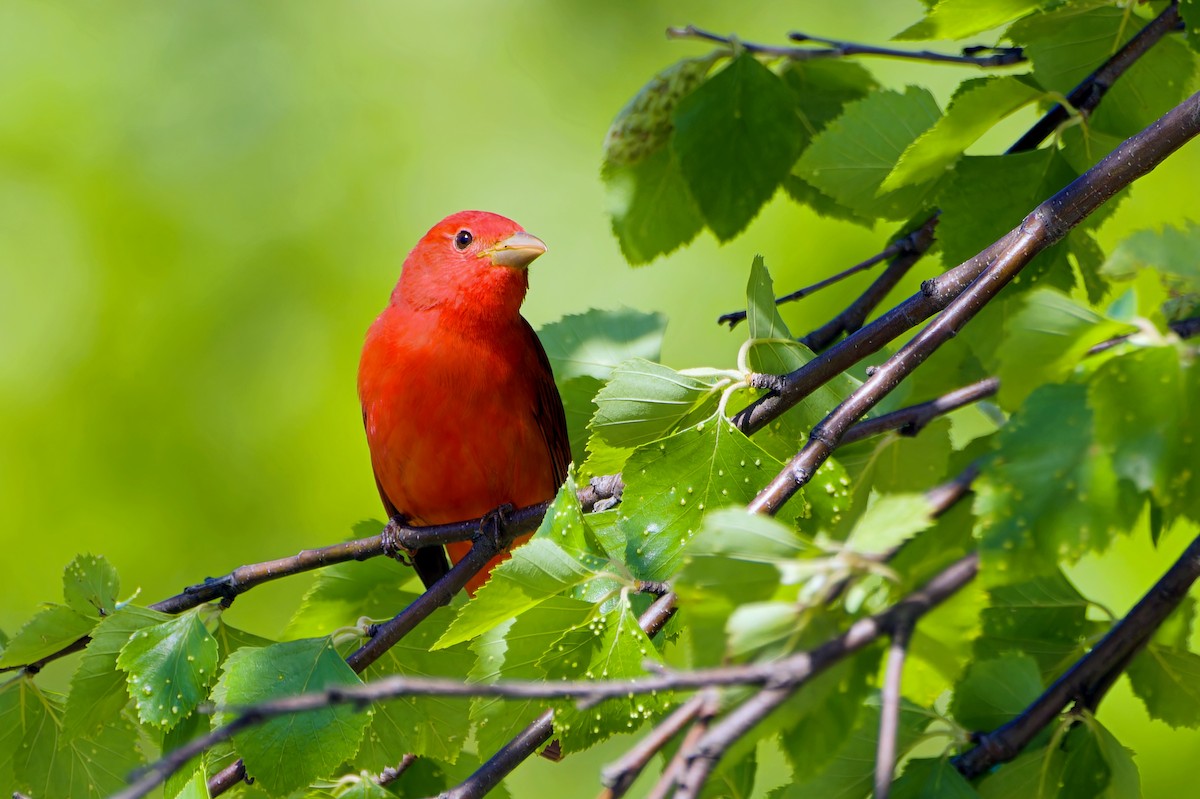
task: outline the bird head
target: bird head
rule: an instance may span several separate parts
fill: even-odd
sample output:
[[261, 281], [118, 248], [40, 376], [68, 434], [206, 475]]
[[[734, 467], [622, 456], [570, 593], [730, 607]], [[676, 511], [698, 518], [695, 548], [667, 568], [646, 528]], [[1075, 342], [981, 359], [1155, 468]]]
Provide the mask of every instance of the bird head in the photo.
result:
[[513, 221], [497, 214], [479, 211], [463, 211], [448, 216], [428, 231], [408, 255], [392, 298], [393, 303], [403, 302], [415, 308], [451, 308], [470, 313], [479, 313], [487, 316], [517, 314], [528, 287], [527, 266], [547, 250], [545, 244]]

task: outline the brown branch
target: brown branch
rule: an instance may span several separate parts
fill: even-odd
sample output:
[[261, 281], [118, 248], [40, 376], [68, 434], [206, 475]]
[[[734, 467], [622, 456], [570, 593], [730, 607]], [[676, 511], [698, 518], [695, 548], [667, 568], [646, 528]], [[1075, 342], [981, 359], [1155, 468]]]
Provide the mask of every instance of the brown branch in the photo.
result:
[[1023, 64], [1026, 60], [1020, 47], [965, 47], [961, 54], [948, 54], [925, 50], [919, 51], [907, 51], [809, 36], [799, 33], [789, 33], [789, 39], [800, 42], [810, 41], [824, 46], [811, 48], [766, 45], [743, 42], [732, 36], [726, 37], [689, 25], [684, 27], [669, 27], [666, 32], [669, 38], [702, 40], [723, 45], [734, 51], [740, 50], [770, 57], [779, 57], [797, 61], [858, 56], [873, 56], [941, 63], [962, 64], [987, 68]]
[[881, 709], [874, 780], [874, 799], [888, 799], [896, 763], [900, 708], [902, 699], [901, 686], [905, 661], [913, 629], [913, 623], [898, 622], [892, 636], [884, 681], [881, 691]]
[[683, 773], [686, 766], [688, 757], [697, 743], [707, 731], [719, 708], [716, 696], [711, 690], [700, 696], [707, 696], [701, 714], [688, 731], [675, 755], [661, 773], [660, 778], [647, 795], [646, 799], [665, 799], [671, 788]]
[[390, 766], [384, 769], [377, 777], [376, 783], [382, 786], [386, 786], [397, 780], [417, 761], [417, 756], [410, 753], [404, 755], [400, 762], [395, 766]]
[[706, 705], [712, 702], [706, 693], [699, 693], [680, 705], [639, 742], [616, 761], [602, 769], [601, 781], [605, 788], [599, 795], [599, 799], [619, 799], [624, 796], [651, 760], [685, 728], [700, 716]]
[[1191, 587], [1200, 576], [1200, 536], [1187, 547], [1180, 557], [1131, 610], [1126, 616], [1116, 623], [1099, 643], [1077, 662], [1017, 717], [993, 731], [979, 737], [976, 747], [954, 759], [954, 764], [967, 779], [979, 776], [998, 764], [1012, 760], [1040, 732], [1050, 724], [1071, 704], [1093, 709], [1128, 663], [1183, 600]]
[[[889, 258], [912, 253], [920, 254], [927, 250], [933, 240], [932, 232], [937, 220], [936, 214], [920, 227], [888, 245], [884, 250], [849, 268], [818, 282], [777, 298], [773, 301], [778, 305], [804, 298], [857, 273], [868, 269]], [[748, 316], [745, 310], [724, 314], [717, 320], [718, 324], [728, 324], [731, 330]], [[801, 341], [814, 350], [824, 348], [808, 342], [807, 337]], [[853, 330], [862, 324], [861, 318]], [[852, 310], [848, 309], [843, 314], [851, 314]], [[869, 311], [863, 312], [863, 320]]]
[[843, 446], [885, 432], [896, 430], [903, 436], [915, 436], [934, 419], [981, 400], [995, 395], [999, 388], [999, 378], [990, 377], [926, 402], [902, 408], [886, 414], [859, 422], [850, 427], [840, 441]]
[[[1200, 316], [1173, 321], [1168, 323], [1168, 328], [1181, 339], [1187, 339], [1200, 335]], [[1126, 341], [1135, 336], [1137, 332], [1132, 332], [1110, 338], [1096, 344], [1089, 348], [1086, 354], [1090, 356], [1106, 351]]]
[[721, 718], [696, 744], [686, 771], [680, 778], [676, 799], [696, 799], [713, 768], [727, 749], [787, 699], [806, 682], [836, 663], [885, 636], [894, 635], [899, 624], [911, 624], [971, 582], [978, 572], [979, 554], [973, 553], [950, 565], [924, 585], [886, 610], [855, 622], [844, 633], [811, 650], [790, 656], [772, 665], [779, 676], [772, 682], [765, 683], [765, 688]]
[[[994, 261], [955, 298], [940, 315], [869, 376], [867, 380], [813, 429], [807, 443], [782, 471], [750, 504], [751, 511], [765, 511], [782, 506], [799, 488], [807, 483], [849, 428], [966, 324], [1040, 252], [1063, 238], [1075, 226], [1115, 194], [1154, 168], [1182, 145], [1200, 133], [1200, 94], [1193, 95], [1140, 133], [1128, 139], [1086, 173], [1032, 211], [1020, 224], [984, 252], [998, 251]], [[918, 298], [939, 292], [937, 281], [928, 281]], [[974, 259], [944, 275], [943, 279], [973, 263]], [[752, 417], [750, 409], [738, 415]], [[801, 369], [819, 362], [815, 359]]]

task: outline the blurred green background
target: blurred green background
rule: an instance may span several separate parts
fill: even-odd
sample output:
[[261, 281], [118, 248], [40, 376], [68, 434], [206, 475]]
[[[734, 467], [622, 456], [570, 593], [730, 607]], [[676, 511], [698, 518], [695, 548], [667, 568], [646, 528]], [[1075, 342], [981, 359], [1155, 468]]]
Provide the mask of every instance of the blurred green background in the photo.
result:
[[[721, 248], [709, 235], [649, 268], [629, 269], [609, 232], [599, 171], [600, 145], [611, 117], [654, 71], [704, 46], [664, 39], [666, 25], [690, 23], [775, 43], [796, 27], [823, 36], [880, 42], [920, 16], [917, 0], [797, 4], [521, 2], [161, 3], [56, 4], [10, 0], [0, 5], [0, 448], [0, 628], [12, 633], [40, 601], [59, 599], [61, 568], [79, 551], [103, 553], [119, 568], [125, 593], [148, 603], [231, 567], [341, 540], [357, 520], [381, 515], [362, 434], [353, 381], [363, 332], [385, 302], [408, 248], [438, 219], [462, 207], [492, 210], [513, 217], [551, 246], [535, 267], [525, 313], [535, 326], [590, 307], [632, 306], [670, 317], [664, 357], [673, 366], [730, 365], [741, 337], [713, 324], [717, 314], [740, 307], [751, 256], [763, 253], [781, 290], [810, 282], [879, 250], [886, 233], [828, 222], [778, 197], [741, 238]], [[1200, 750], [1200, 737], [1149, 721], [1123, 684], [1100, 714], [1136, 752], [1147, 796], [1177, 795], [1187, 779], [1183, 754]], [[1123, 612], [1185, 543], [1176, 535], [1155, 553], [1142, 533], [1119, 547], [1121, 556], [1079, 566], [1082, 590]], [[1105, 232], [1105, 243], [1194, 204], [1200, 153], [1193, 144], [1135, 190]], [[267, 635], [278, 634], [308, 581], [298, 577], [258, 590], [234, 604], [230, 622]], [[865, 61], [886, 86], [923, 83], [943, 101], [975, 69]], [[862, 286], [855, 282], [785, 311], [795, 330], [808, 330]], [[973, 151], [997, 152], [1029, 123], [1028, 115], [1012, 121]], [[555, 767], [538, 761], [516, 777], [529, 785]], [[932, 259], [900, 290], [906, 293], [939, 267]], [[613, 753], [611, 746], [583, 758], [588, 769]], [[594, 796], [595, 783], [578, 779], [579, 796]]]

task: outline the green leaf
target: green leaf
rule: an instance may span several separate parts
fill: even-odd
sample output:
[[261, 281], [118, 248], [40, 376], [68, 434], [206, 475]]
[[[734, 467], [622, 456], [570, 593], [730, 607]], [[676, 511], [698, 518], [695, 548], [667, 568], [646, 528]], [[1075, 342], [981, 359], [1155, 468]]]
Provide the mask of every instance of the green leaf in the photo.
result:
[[600, 174], [606, 186], [613, 233], [617, 237], [623, 256], [633, 265], [645, 264], [691, 241], [702, 229], [704, 222], [681, 172], [672, 148], [663, 148], [634, 165], [626, 167], [604, 166]]
[[939, 0], [923, 19], [895, 36], [896, 40], [927, 40], [942, 39], [957, 40], [990, 30], [1037, 9], [1046, 4], [1046, 0]]
[[1184, 427], [1184, 419], [1197, 397], [1185, 394], [1178, 353], [1174, 346], [1141, 348], [1109, 359], [1096, 372], [1089, 386], [1089, 403], [1096, 416], [1096, 438], [1112, 459], [1117, 475], [1129, 481], [1141, 491], [1152, 493], [1161, 506], [1170, 503], [1172, 483], [1177, 475], [1195, 463], [1195, 446], [1182, 440], [1179, 434]]
[[1195, 256], [1200, 249], [1200, 224], [1188, 222], [1182, 229], [1166, 224], [1161, 231], [1143, 230], [1133, 233], [1122, 241], [1112, 252], [1102, 267], [1102, 272], [1116, 280], [1131, 280], [1139, 270], [1152, 269], [1160, 274], [1167, 285], [1178, 291], [1200, 291], [1200, 267]]
[[196, 608], [154, 626], [142, 628], [133, 633], [118, 657], [117, 664], [127, 675], [128, 689], [142, 722], [168, 730], [189, 714], [206, 695], [214, 678], [218, 663], [218, 643], [207, 630], [199, 616], [202, 608]]
[[586, 376], [606, 381], [618, 365], [632, 358], [659, 361], [667, 319], [663, 314], [622, 307], [618, 309], [590, 309], [585, 313], [568, 315], [539, 329], [538, 336], [549, 358], [557, 381]]
[[129, 701], [125, 676], [117, 667], [117, 656], [136, 631], [169, 620], [169, 615], [134, 606], [126, 606], [101, 621], [91, 634], [92, 639], [85, 650], [79, 666], [72, 677], [64, 718], [64, 734], [69, 737], [91, 734], [100, 724], [117, 716]]
[[1045, 90], [1066, 94], [1117, 50], [1134, 31], [1124, 10], [1112, 6], [1085, 4], [1068, 4], [1054, 10], [1034, 14], [1010, 26], [1004, 36], [1023, 49], [1033, 66], [1033, 76]]
[[1094, 445], [1092, 412], [1087, 406], [1084, 385], [1046, 385], [1034, 391], [1016, 415], [999, 434], [998, 452], [992, 468], [976, 483], [976, 511], [979, 517], [984, 582], [990, 584], [1019, 580], [1056, 571], [1059, 561], [1072, 561], [1089, 551], [1103, 551], [1116, 533], [1129, 529], [1139, 509], [1119, 488], [1111, 460]]
[[1163, 721], [1173, 727], [1200, 727], [1200, 655], [1187, 651], [1197, 602], [1186, 596], [1181, 604], [1155, 633], [1144, 649], [1139, 652], [1130, 663], [1127, 671], [1134, 693], [1143, 701], [1150, 716]]
[[110, 615], [116, 608], [119, 591], [119, 579], [116, 571], [103, 556], [87, 555], [78, 555], [64, 570], [63, 580], [64, 596], [68, 606], [83, 615], [95, 618]]
[[125, 786], [127, 775], [142, 762], [137, 747], [136, 729], [120, 716], [97, 727], [87, 738], [62, 736], [61, 731], [62, 706], [57, 698], [43, 691], [27, 678], [17, 678], [0, 687], [0, 753], [13, 755], [3, 759], [11, 762], [17, 788], [30, 796], [100, 799]]
[[890, 795], [894, 799], [975, 799], [979, 796], [969, 782], [964, 778], [947, 758], [914, 759], [905, 764], [903, 774], [894, 782]]
[[626, 166], [638, 163], [666, 144], [674, 127], [672, 117], [678, 103], [703, 83], [718, 55], [714, 53], [698, 58], [683, 59], [656, 74], [618, 113], [607, 132], [603, 146], [605, 163], [615, 166]]
[[781, 79], [748, 53], [743, 53], [679, 103], [674, 118], [676, 129], [671, 143], [683, 175], [707, 223], [720, 240], [727, 241], [743, 230], [775, 191], [794, 163], [800, 147], [794, 97]]
[[[167, 778], [163, 786], [164, 796], [172, 796], [185, 792], [198, 776], [202, 779], [205, 790], [201, 795], [204, 799], [208, 799], [206, 784], [207, 774], [206, 762], [222, 748], [216, 748], [209, 752], [193, 757], [178, 770]], [[209, 731], [210, 717], [201, 713], [193, 713], [162, 735], [161, 752], [165, 754], [175, 750]]]
[[[938, 239], [943, 249], [943, 261], [948, 266], [956, 265], [972, 257], [1015, 227], [1039, 204], [1074, 180], [1077, 174], [1052, 147], [1040, 150], [997, 156], [963, 156], [938, 191], [938, 201], [942, 211], [937, 230]], [[1031, 285], [1049, 270], [1054, 269], [1060, 286], [1070, 287], [1073, 277], [1064, 258], [1065, 246], [1061, 243], [1037, 256], [1014, 281], [1014, 286]]]
[[934, 522], [931, 516], [931, 505], [924, 494], [891, 494], [877, 496], [854, 524], [846, 543], [847, 548], [858, 553], [873, 555], [883, 555], [891, 552], [917, 533], [930, 527]]
[[[639, 625], [626, 597], [622, 597], [615, 609], [594, 615], [586, 623], [567, 630], [539, 662], [549, 680], [589, 679], [612, 680], [646, 676], [645, 661], [660, 659], [655, 648]], [[619, 732], [626, 733], [638, 728], [643, 721], [659, 714], [669, 706], [669, 698], [664, 695], [609, 700], [585, 710], [578, 709], [573, 702], [555, 702], [554, 730], [565, 752], [581, 751]]]
[[978, 660], [970, 665], [965, 676], [955, 687], [951, 711], [960, 724], [970, 730], [990, 731], [1007, 722], [1020, 713], [1042, 693], [1043, 685], [1037, 662], [1025, 654], [1013, 654], [994, 659]]
[[[778, 799], [807, 799], [812, 796], [827, 799], [859, 799], [869, 793], [873, 778], [878, 735], [880, 712], [876, 704], [861, 707], [855, 727], [830, 758], [826, 759], [812, 777], [792, 784], [778, 795]], [[905, 702], [901, 707], [897, 740], [897, 757], [903, 757], [919, 739], [921, 730], [928, 724], [929, 718], [924, 711]]]
[[[910, 86], [903, 94], [888, 90], [879, 90], [862, 100], [847, 105], [844, 113], [822, 131], [804, 152], [795, 168], [797, 175], [858, 214], [871, 218], [906, 219], [919, 207], [928, 189], [928, 185], [912, 186], [881, 194], [880, 188], [906, 148], [938, 120], [939, 110], [931, 94], [925, 89]], [[878, 120], [887, 120], [887, 124], [880, 125]]]
[[748, 503], [782, 465], [743, 434], [729, 421], [717, 415], [670, 437], [638, 449], [630, 458], [623, 473], [625, 484], [619, 525], [626, 535], [626, 561], [635, 577], [650, 580], [668, 579], [681, 563], [683, 549], [701, 525], [706, 512], [723, 505]]
[[88, 635], [97, 623], [97, 619], [84, 615], [65, 605], [47, 604], [19, 629], [0, 655], [0, 667], [23, 666], [55, 653], [82, 637]]
[[[374, 558], [369, 560], [334, 564], [320, 570], [287, 626], [286, 638], [317, 637], [330, 634], [341, 628], [356, 624], [361, 616], [374, 619], [389, 618], [416, 598], [415, 594], [402, 588], [411, 576], [412, 570], [388, 558]], [[377, 532], [384, 527], [382, 523], [372, 521], [363, 525], [364, 534], [368, 529]]]
[[999, 397], [1001, 406], [1010, 410], [1017, 408], [1036, 387], [1044, 383], [1061, 381], [1075, 370], [1092, 345], [1128, 330], [1128, 325], [1107, 319], [1057, 291], [1048, 288], [1033, 290], [1013, 301], [1019, 306], [1006, 314], [1004, 344], [998, 350], [1000, 386]]
[[[247, 772], [273, 795], [285, 795], [331, 773], [357, 751], [369, 717], [346, 704], [316, 711], [280, 716], [233, 737], [234, 746], [245, 762]], [[338, 654], [327, 637], [286, 642], [263, 648], [244, 647], [227, 658], [212, 697], [219, 707], [240, 707], [301, 693], [319, 691], [332, 686], [359, 685], [361, 681]], [[218, 714], [213, 722], [224, 723], [227, 714]]]
[[983, 660], [992, 659], [1011, 652], [1022, 652], [1036, 659], [1043, 680], [1055, 679], [1064, 668], [1084, 653], [1084, 642], [1100, 629], [1101, 624], [1087, 620], [1088, 602], [1059, 570], [1028, 581], [992, 587], [989, 592], [990, 604], [983, 612], [983, 634], [975, 643], [977, 657]]
[[1044, 772], [1061, 774], [1058, 782], [1064, 789], [1058, 796], [1103, 799], [1122, 799], [1140, 796], [1140, 779], [1130, 751], [1124, 747], [1097, 721], [1090, 715], [1070, 730], [1059, 747], [1047, 753], [1050, 763], [1043, 767]]
[[574, 480], [568, 477], [535, 534], [528, 542], [514, 551], [512, 557], [493, 570], [491, 577], [474, 598], [462, 606], [452, 624], [436, 643], [437, 648], [447, 647], [472, 639], [500, 623], [518, 616], [553, 596], [574, 588], [578, 596], [595, 589], [603, 593], [616, 585], [611, 577], [600, 573], [609, 567], [609, 560], [584, 519], [578, 502]]
[[944, 115], [906, 148], [895, 167], [883, 182], [879, 190], [884, 192], [937, 179], [955, 163], [970, 145], [1004, 118], [1042, 96], [1044, 92], [1020, 76], [1004, 76], [969, 80], [960, 85]]
[[[986, 594], [978, 582], [973, 582], [923, 617], [913, 632], [902, 683], [902, 695], [913, 701], [935, 703], [947, 688], [958, 680], [975, 658], [973, 643], [980, 632], [982, 610], [985, 604]], [[911, 572], [902, 572], [909, 584], [915, 583], [916, 575]], [[925, 535], [934, 536], [944, 531], [935, 528]], [[888, 564], [900, 572], [896, 558]], [[901, 551], [907, 551], [913, 547], [908, 543]]]
[[719, 398], [718, 377], [685, 375], [660, 364], [638, 358], [621, 363], [595, 398], [597, 409], [591, 423], [594, 438], [611, 447], [633, 448], [661, 439], [687, 424], [692, 424], [711, 415]]
[[177, 793], [171, 794], [177, 799], [209, 799], [210, 795], [207, 788], [207, 779], [204, 769], [199, 769], [193, 773], [191, 777]]
[[1186, 39], [1193, 50], [1200, 51], [1200, 0], [1182, 0], [1179, 9], [1187, 34]]
[[[470, 728], [470, 699], [443, 697], [402, 697], [375, 704], [363, 745], [355, 761], [356, 765], [376, 772], [395, 763], [399, 755], [409, 753], [454, 763], [461, 751]], [[475, 659], [465, 644], [433, 650], [433, 645], [449, 623], [454, 612], [448, 608], [440, 608], [388, 651], [365, 674], [366, 679], [375, 679], [394, 674], [421, 677], [465, 677]]]

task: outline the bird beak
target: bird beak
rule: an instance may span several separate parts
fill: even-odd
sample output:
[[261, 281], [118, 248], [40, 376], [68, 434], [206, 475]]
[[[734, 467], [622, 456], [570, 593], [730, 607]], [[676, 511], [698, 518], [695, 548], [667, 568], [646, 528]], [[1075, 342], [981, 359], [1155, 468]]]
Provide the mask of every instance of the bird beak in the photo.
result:
[[547, 251], [546, 245], [541, 239], [522, 231], [516, 233], [480, 254], [489, 256], [493, 264], [513, 268], [521, 269], [525, 268], [535, 259]]

